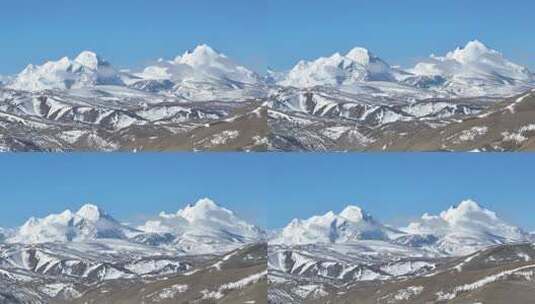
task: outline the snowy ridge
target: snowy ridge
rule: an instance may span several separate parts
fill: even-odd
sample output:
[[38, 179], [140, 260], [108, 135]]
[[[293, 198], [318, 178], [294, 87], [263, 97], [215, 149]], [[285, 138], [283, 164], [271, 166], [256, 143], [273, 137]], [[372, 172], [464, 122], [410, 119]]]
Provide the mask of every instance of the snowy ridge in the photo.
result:
[[118, 222], [95, 205], [88, 204], [83, 206], [75, 213], [69, 210], [64, 211], [60, 214], [53, 214], [41, 219], [33, 217], [31, 218], [15, 232], [13, 236], [7, 240], [10, 243], [37, 243], [58, 242], [85, 241], [104, 238], [125, 239], [138, 233], [136, 230], [123, 225]]
[[441, 250], [454, 255], [463, 255], [468, 254], [482, 248], [494, 245], [529, 241], [529, 235], [517, 227], [509, 224], [502, 220], [493, 212], [480, 206], [472, 200], [465, 200], [455, 207], [451, 207], [437, 215], [424, 214], [419, 221], [411, 223], [403, 230], [411, 234], [422, 235], [433, 235], [438, 239], [437, 246]]
[[442, 56], [433, 56], [409, 69], [394, 67], [365, 48], [356, 47], [343, 54], [339, 53], [309, 61], [301, 60], [287, 72], [269, 70], [261, 76], [207, 45], [202, 44], [170, 60], [161, 59], [137, 72], [126, 70], [119, 72], [109, 63], [93, 52], [85, 50], [74, 59], [66, 57], [39, 65], [31, 64], [12, 79], [0, 76], [0, 84], [5, 83], [12, 89], [30, 91], [53, 89], [66, 90], [75, 88], [105, 85], [126, 86], [143, 91], [160, 94], [172, 94], [193, 100], [207, 100], [221, 98], [226, 100], [264, 97], [269, 94], [269, 87], [276, 85], [284, 87], [309, 88], [320, 86], [333, 88], [347, 92], [387, 96], [394, 99], [400, 96], [412, 94], [415, 100], [446, 95], [450, 97], [509, 96], [534, 86], [535, 78], [527, 68], [509, 61], [501, 53], [486, 46], [482, 42], [475, 40]]
[[259, 228], [247, 222], [240, 218], [233, 212], [225, 208], [219, 206], [212, 200], [204, 198], [174, 213], [169, 214], [162, 211], [157, 218], [148, 221], [138, 229], [150, 234], [153, 233], [160, 234], [171, 234], [177, 236], [173, 241], [173, 245], [178, 245], [186, 250], [207, 251], [211, 251], [219, 247], [227, 247], [231, 249], [244, 244], [262, 240], [265, 236], [265, 232]]
[[458, 48], [442, 57], [433, 55], [426, 61], [418, 63], [412, 68], [407, 71], [424, 79], [439, 79], [443, 80], [435, 87], [453, 94], [464, 96], [476, 96], [497, 94], [498, 95], [512, 95], [524, 89], [535, 80], [533, 75], [527, 68], [514, 63], [508, 60], [499, 52], [489, 48], [478, 40], [468, 42], [463, 48]]
[[330, 211], [323, 215], [319, 216], [314, 216], [308, 219], [304, 220], [295, 219], [287, 226], [271, 241], [277, 243], [290, 245], [320, 243], [344, 243], [361, 240], [387, 240], [394, 236], [402, 233], [381, 224], [376, 221], [362, 209], [356, 206], [347, 206], [343, 211], [338, 214]]
[[192, 100], [232, 99], [236, 100], [259, 97], [265, 94], [261, 88], [263, 84], [262, 78], [257, 74], [243, 66], [236, 63], [225, 55], [216, 51], [212, 48], [204, 44], [198, 46], [192, 50], [188, 51], [172, 60], [159, 59], [156, 64], [146, 67], [142, 72], [134, 73], [127, 82], [131, 87], [158, 92], [169, 92], [175, 95]]
[[312, 61], [301, 61], [287, 73], [285, 77], [277, 83], [284, 86], [305, 87], [311, 87], [319, 85], [335, 86], [352, 85], [365, 81], [392, 81], [395, 79], [393, 70], [387, 63], [364, 48], [360, 47], [356, 47], [345, 54], [336, 53], [329, 57], [322, 57]]
[[255, 73], [242, 66], [235, 63], [224, 54], [219, 53], [207, 45], [203, 44], [198, 46], [192, 50], [186, 52], [182, 55], [178, 56], [173, 60], [167, 61], [160, 59], [156, 65], [146, 67], [143, 72], [135, 75], [145, 79], [165, 79], [170, 80], [176, 83], [191, 81], [224, 80], [233, 81], [239, 83], [256, 84], [260, 82], [260, 77]]
[[465, 255], [490, 246], [502, 244], [529, 242], [533, 237], [521, 229], [502, 220], [493, 212], [478, 205], [474, 200], [464, 200], [458, 206], [452, 207], [438, 215], [424, 214], [421, 219], [398, 230], [384, 225], [378, 222], [360, 208], [355, 206], [349, 206], [338, 214], [331, 211], [323, 215], [312, 217], [304, 220], [294, 219], [271, 239], [269, 243], [287, 246], [291, 246], [311, 244], [328, 244], [362, 245], [369, 241], [383, 242], [384, 246], [398, 245], [407, 248], [414, 248], [428, 252], [426, 254], [441, 256], [456, 256]]
[[250, 243], [254, 243], [262, 241], [266, 235], [264, 231], [240, 218], [233, 212], [218, 205], [210, 199], [201, 199], [196, 204], [190, 205], [172, 214], [162, 213], [154, 219], [148, 221], [136, 229], [120, 223], [97, 206], [90, 204], [84, 205], [76, 212], [67, 210], [59, 214], [52, 214], [43, 218], [32, 217], [24, 224], [12, 232], [0, 230], [0, 239], [10, 244], [71, 243], [80, 243], [97, 241], [102, 239], [123, 241], [134, 246], [140, 244], [191, 253], [213, 253], [226, 252]]
[[84, 51], [72, 60], [67, 57], [64, 57], [57, 61], [51, 61], [47, 62], [42, 65], [37, 65], [30, 64], [9, 83], [8, 87], [16, 90], [33, 91], [38, 91], [50, 89], [58, 89], [62, 90], [74, 88], [87, 87], [98, 85], [123, 85], [118, 73], [108, 62], [102, 59], [96, 54], [90, 51]]
[[458, 48], [442, 57], [433, 55], [425, 61], [419, 63], [409, 69], [403, 69], [391, 66], [383, 60], [364, 48], [357, 47], [344, 54], [336, 53], [328, 57], [321, 57], [312, 61], [300, 61], [287, 73], [269, 71], [267, 79], [280, 85], [301, 88], [310, 88], [318, 86], [323, 86], [335, 88], [345, 92], [357, 93], [364, 92], [367, 88], [370, 92], [377, 91], [395, 99], [402, 93], [409, 94], [416, 91], [413, 98], [417, 99], [426, 93], [435, 97], [444, 95], [452, 97], [510, 96], [526, 90], [535, 85], [535, 79], [533, 75], [527, 68], [514, 63], [508, 60], [499, 52], [489, 48], [479, 41], [475, 40], [469, 42], [462, 48]]

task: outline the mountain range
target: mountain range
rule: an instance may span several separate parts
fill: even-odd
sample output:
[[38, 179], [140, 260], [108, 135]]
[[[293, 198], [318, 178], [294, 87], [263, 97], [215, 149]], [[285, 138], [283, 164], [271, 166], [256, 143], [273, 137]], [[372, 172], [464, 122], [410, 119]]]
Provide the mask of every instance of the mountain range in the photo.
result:
[[[330, 211], [323, 215], [314, 216], [307, 219], [295, 219], [269, 239], [268, 265], [271, 288], [269, 292], [270, 303], [322, 303], [326, 302], [341, 303], [356, 298], [375, 303], [440, 303], [446, 300], [440, 292], [453, 294], [450, 300], [470, 291], [485, 287], [487, 283], [476, 283], [469, 289], [457, 289], [440, 278], [448, 276], [455, 281], [469, 281], [492, 282], [512, 279], [525, 268], [517, 269], [519, 265], [531, 270], [535, 267], [531, 262], [535, 239], [533, 235], [501, 219], [496, 213], [481, 206], [473, 200], [466, 200], [436, 215], [425, 214], [405, 227], [392, 227], [381, 223], [359, 207], [350, 205], [339, 213]], [[409, 284], [386, 292], [383, 287], [407, 281], [416, 284], [416, 289], [411, 289]], [[436, 292], [421, 295], [420, 285]]]
[[[494, 212], [471, 200], [466, 200], [436, 215], [426, 214], [403, 227], [395, 227], [382, 223], [358, 206], [350, 205], [338, 213], [332, 211], [305, 219], [294, 219], [282, 229], [268, 232], [243, 220], [235, 213], [208, 199], [201, 199], [173, 213], [162, 212], [136, 227], [122, 223], [95, 205], [87, 204], [75, 212], [69, 210], [41, 218], [31, 218], [20, 227], [0, 230], [0, 287], [0, 303], [111, 303], [115, 301], [144, 301], [148, 303], [171, 303], [178, 297], [185, 297], [191, 301], [246, 301], [254, 299], [260, 303], [305, 303], [330, 300], [337, 302], [357, 296], [373, 303], [404, 303], [408, 301], [434, 301], [444, 297], [463, 298], [472, 290], [486, 290], [488, 284], [507, 282], [524, 282], [533, 269], [531, 262], [535, 257], [534, 236], [518, 227], [503, 220]], [[379, 286], [387, 288], [371, 293], [366, 292]], [[445, 282], [464, 282], [462, 287]], [[525, 292], [520, 285], [514, 287]]]
[[513, 225], [509, 224], [498, 217], [495, 212], [486, 209], [472, 200], [466, 200], [436, 215], [424, 214], [416, 221], [412, 222], [406, 227], [394, 228], [379, 222], [359, 207], [350, 205], [338, 214], [330, 211], [323, 215], [315, 216], [304, 220], [294, 219], [275, 236], [269, 243], [289, 245], [326, 244], [357, 244], [362, 241], [368, 241], [383, 242], [417, 248], [423, 248], [434, 254], [459, 256], [466, 255], [486, 247], [502, 244], [528, 242], [532, 240], [532, 235]]
[[[231, 90], [247, 91], [247, 88], [258, 86], [258, 92], [265, 90], [260, 96], [269, 94], [269, 88], [261, 88], [267, 85], [276, 85], [289, 87], [308, 88], [319, 86], [333, 87], [350, 92], [377, 90], [383, 90], [388, 95], [396, 96], [394, 90], [405, 89], [420, 93], [423, 96], [453, 96], [470, 97], [493, 96], [509, 96], [520, 91], [521, 87], [533, 84], [534, 76], [527, 68], [509, 61], [499, 52], [488, 47], [477, 39], [442, 56], [431, 55], [428, 59], [418, 63], [412, 68], [404, 69], [392, 66], [366, 48], [356, 47], [344, 54], [336, 53], [328, 57], [323, 57], [310, 61], [301, 60], [287, 72], [268, 71], [265, 75], [260, 75], [230, 59], [225, 55], [204, 44], [184, 53], [171, 60], [158, 59], [155, 63], [147, 66], [138, 71], [118, 70], [92, 51], [83, 51], [74, 59], [64, 57], [56, 61], [49, 61], [41, 65], [30, 64], [20, 73], [5, 80], [7, 88], [25, 91], [41, 91], [49, 89], [63, 90], [108, 85], [132, 87], [144, 91], [169, 93], [194, 100], [209, 100], [219, 93], [223, 96]], [[212, 96], [206, 91], [221, 91]], [[255, 96], [246, 94], [241, 98]], [[394, 88], [389, 88], [385, 83], [389, 83]]]
[[[377, 55], [362, 47], [308, 61], [300, 61], [288, 71], [269, 71], [262, 75], [238, 63], [207, 45], [200, 45], [172, 59], [160, 59], [137, 70], [120, 69], [93, 52], [85, 50], [73, 59], [67, 57], [37, 65], [32, 64], [18, 74], [0, 79], [0, 151], [150, 151], [175, 150], [300, 151], [399, 150], [488, 151], [533, 150], [535, 145], [530, 119], [535, 78], [527, 68], [512, 62], [496, 51], [475, 40], [442, 56], [432, 56], [407, 69], [391, 65]], [[522, 106], [514, 104], [524, 95]], [[510, 111], [509, 107], [517, 107], [519, 111]]]
[[83, 205], [77, 212], [66, 210], [62, 213], [49, 215], [43, 218], [31, 218], [18, 228], [4, 231], [4, 242], [10, 244], [78, 243], [91, 242], [110, 239], [163, 248], [191, 254], [225, 252], [250, 243], [261, 242], [265, 237], [265, 231], [241, 219], [233, 212], [218, 205], [212, 200], [205, 198], [187, 206], [173, 214], [162, 213], [137, 227], [132, 227], [118, 221], [97, 206], [90, 204]]
[[138, 227], [134, 227], [120, 222], [94, 204], [85, 204], [76, 212], [68, 210], [41, 218], [32, 217], [21, 226], [13, 229], [0, 230], [0, 303], [118, 303], [122, 302], [174, 303], [178, 297], [190, 301], [257, 301], [261, 303], [266, 300], [266, 254], [265, 231], [247, 222], [233, 212], [206, 198], [170, 214], [163, 212]]

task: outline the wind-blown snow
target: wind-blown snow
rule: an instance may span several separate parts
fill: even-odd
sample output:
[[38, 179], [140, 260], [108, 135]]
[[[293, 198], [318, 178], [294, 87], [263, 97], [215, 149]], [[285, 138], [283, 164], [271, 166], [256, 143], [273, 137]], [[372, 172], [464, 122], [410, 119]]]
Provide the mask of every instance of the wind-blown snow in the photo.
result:
[[[197, 251], [201, 251], [206, 250], [210, 251], [219, 247], [242, 245], [246, 243], [258, 241], [264, 238], [264, 232], [260, 229], [237, 216], [234, 212], [219, 206], [212, 200], [206, 198], [198, 201], [194, 204], [191, 204], [175, 213], [169, 213], [161, 212], [158, 218], [148, 221], [143, 225], [137, 228], [148, 233], [170, 233], [177, 236], [177, 243], [184, 248]], [[203, 248], [203, 244], [207, 246]]]
[[508, 60], [499, 52], [489, 48], [480, 41], [475, 40], [467, 43], [465, 47], [457, 49], [448, 53], [442, 57], [433, 55], [427, 60], [419, 63], [408, 72], [419, 76], [432, 77], [443, 77], [446, 81], [443, 89], [454, 94], [465, 96], [512, 95], [519, 89], [533, 81], [533, 76], [527, 68], [514, 63]]
[[412, 223], [404, 230], [410, 234], [423, 235], [433, 235], [439, 238], [438, 244], [441, 250], [456, 255], [464, 255], [488, 246], [507, 243], [526, 241], [528, 238], [526, 233], [519, 228], [508, 224], [502, 220], [493, 212], [478, 205], [475, 201], [470, 200], [466, 200], [461, 202], [458, 206], [449, 208], [438, 215], [434, 215], [424, 214], [420, 220]]

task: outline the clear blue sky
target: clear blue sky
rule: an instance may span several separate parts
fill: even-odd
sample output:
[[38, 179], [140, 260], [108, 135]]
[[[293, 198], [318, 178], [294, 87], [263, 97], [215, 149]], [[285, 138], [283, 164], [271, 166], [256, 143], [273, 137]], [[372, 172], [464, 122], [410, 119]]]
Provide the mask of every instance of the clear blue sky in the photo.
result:
[[407, 66], [432, 53], [441, 54], [476, 38], [501, 51], [512, 60], [535, 70], [535, 42], [533, 38], [535, 2], [531, 0], [473, 0], [453, 0], [440, 2], [425, 0], [400, 1], [380, 0], [336, 0], [326, 1], [304, 0], [232, 0], [226, 1], [212, 0], [184, 1], [165, 0], [155, 1], [143, 0], [87, 1], [57, 0], [19, 0], [3, 2], [0, 12], [0, 34], [2, 38], [0, 74], [14, 74], [30, 63], [37, 63], [67, 55], [72, 56], [85, 49], [95, 50], [119, 67], [138, 67], [160, 57], [171, 58], [200, 43], [206, 43], [260, 72], [268, 66], [278, 69], [288, 69], [300, 59], [310, 59], [359, 46], [367, 47], [391, 63]]
[[437, 213], [467, 198], [475, 199], [486, 207], [496, 211], [500, 216], [529, 230], [535, 230], [535, 194], [533, 184], [535, 177], [535, 154], [484, 153], [480, 154], [418, 153], [328, 154], [286, 153], [224, 154], [212, 153], [190, 154], [186, 153], [168, 154], [104, 154], [0, 154], [0, 182], [2, 193], [0, 200], [0, 226], [9, 227], [22, 224], [30, 215], [40, 216], [70, 208], [75, 209], [85, 202], [97, 203], [118, 219], [129, 221], [140, 220], [163, 210], [175, 211], [185, 204], [206, 196], [210, 197], [254, 222], [268, 228], [279, 228], [295, 217], [303, 218], [333, 210], [339, 212], [348, 202], [359, 205], [384, 222], [395, 224], [403, 224], [424, 212]]

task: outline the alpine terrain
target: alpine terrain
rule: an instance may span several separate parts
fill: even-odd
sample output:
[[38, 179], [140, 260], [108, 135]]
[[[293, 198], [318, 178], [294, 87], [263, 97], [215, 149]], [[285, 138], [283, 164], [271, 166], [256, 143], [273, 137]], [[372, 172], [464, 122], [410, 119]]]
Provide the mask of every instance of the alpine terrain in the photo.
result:
[[138, 70], [119, 69], [93, 52], [84, 51], [73, 59], [67, 57], [37, 65], [29, 64], [20, 74], [0, 77], [0, 151], [128, 151], [197, 150], [302, 151], [415, 150], [450, 151], [513, 151], [534, 149], [533, 101], [535, 97], [535, 75], [526, 68], [512, 62], [499, 52], [475, 40], [442, 56], [432, 56], [410, 68], [401, 68], [390, 64], [365, 48], [356, 47], [345, 53], [339, 53], [309, 61], [302, 60], [288, 71], [268, 71], [262, 75], [252, 71], [206, 45], [201, 45], [173, 59], [160, 59]]
[[303, 220], [297, 218], [271, 237], [268, 248], [269, 303], [358, 303], [395, 303], [528, 303], [535, 295], [535, 240], [532, 235], [504, 221], [494, 213], [469, 199], [436, 215], [424, 214], [421, 218], [405, 227], [395, 228], [382, 224], [357, 206], [349, 206], [339, 213], [330, 212]]
[[89, 204], [82, 206], [76, 213], [69, 210], [41, 218], [31, 218], [19, 228], [0, 230], [0, 304], [27, 303], [178, 303], [267, 303], [267, 248], [264, 231], [240, 218], [233, 212], [220, 206], [208, 199], [202, 199], [172, 214], [162, 213], [138, 227], [132, 227], [118, 221], [97, 206]]

